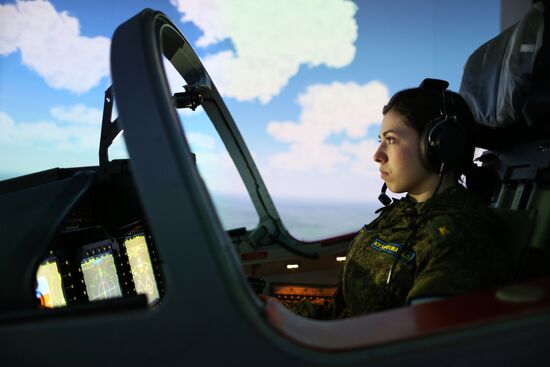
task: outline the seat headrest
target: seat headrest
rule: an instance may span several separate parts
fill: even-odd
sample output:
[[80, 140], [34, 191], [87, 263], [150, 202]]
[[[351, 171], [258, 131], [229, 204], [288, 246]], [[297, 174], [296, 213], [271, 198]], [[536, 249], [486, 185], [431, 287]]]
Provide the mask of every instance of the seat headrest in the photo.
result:
[[[517, 132], [532, 129], [546, 131], [545, 135], [550, 136], [550, 121], [545, 121], [545, 116], [550, 116], [550, 27], [544, 27], [548, 23], [549, 11], [542, 2], [536, 2], [522, 20], [481, 46], [469, 57], [465, 66], [460, 89], [460, 93], [469, 105], [475, 118], [481, 129], [488, 128], [495, 130], [514, 130], [513, 136], [518, 137]], [[500, 131], [497, 135], [508, 135]]]

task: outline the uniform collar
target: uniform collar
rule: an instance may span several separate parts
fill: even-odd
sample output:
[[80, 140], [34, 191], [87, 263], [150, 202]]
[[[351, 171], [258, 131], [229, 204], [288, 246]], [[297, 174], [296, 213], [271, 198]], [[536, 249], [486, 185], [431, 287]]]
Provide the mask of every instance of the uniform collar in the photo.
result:
[[466, 189], [458, 184], [453, 186], [449, 187], [433, 196], [427, 200], [423, 202], [418, 202], [408, 194], [402, 199], [407, 201], [407, 205], [409, 205], [415, 209], [420, 213], [427, 204], [431, 202], [430, 206], [447, 206], [450, 202], [454, 202], [458, 194], [462, 191], [466, 191]]

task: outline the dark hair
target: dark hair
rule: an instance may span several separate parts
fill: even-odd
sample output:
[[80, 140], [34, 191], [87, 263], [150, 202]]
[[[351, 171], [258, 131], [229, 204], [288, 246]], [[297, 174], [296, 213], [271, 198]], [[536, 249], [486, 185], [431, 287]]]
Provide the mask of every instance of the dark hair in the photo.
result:
[[[439, 116], [443, 102], [441, 91], [431, 88], [420, 88], [415, 88], [407, 89], [397, 92], [383, 108], [383, 115], [390, 111], [396, 112], [405, 117], [406, 123], [420, 134], [428, 123]], [[467, 134], [474, 137], [475, 133], [475, 123], [474, 118], [468, 106], [464, 100], [459, 94], [447, 90], [445, 93], [452, 96], [454, 101], [454, 108], [460, 123], [465, 129]]]
[[[420, 138], [426, 125], [440, 115], [443, 102], [443, 98], [441, 90], [423, 87], [418, 87], [404, 90], [397, 92], [383, 108], [384, 115], [391, 111], [397, 113], [403, 117], [406, 124], [410, 127], [417, 131]], [[463, 98], [457, 93], [448, 90], [444, 93], [450, 95], [453, 100], [453, 112], [457, 117], [457, 121], [461, 126], [471, 143], [463, 162], [454, 172], [459, 179], [461, 175], [465, 175], [467, 188], [477, 192], [481, 197], [487, 201], [491, 198], [494, 185], [494, 180], [488, 180], [490, 173], [486, 170], [473, 164], [473, 156], [477, 137], [475, 120], [469, 107]]]

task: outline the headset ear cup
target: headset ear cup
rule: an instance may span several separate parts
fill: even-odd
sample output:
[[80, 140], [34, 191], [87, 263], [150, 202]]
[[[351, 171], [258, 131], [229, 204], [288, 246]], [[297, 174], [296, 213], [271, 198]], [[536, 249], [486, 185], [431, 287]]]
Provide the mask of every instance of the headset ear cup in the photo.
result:
[[[438, 146], [437, 146], [439, 142], [436, 135], [437, 131], [432, 131], [436, 125], [438, 125], [441, 121], [440, 119], [436, 119], [431, 121], [425, 126], [423, 131], [420, 137], [420, 157], [423, 164], [429, 171], [439, 172], [440, 167], [441, 163], [438, 158]], [[432, 144], [430, 144], [430, 134], [432, 139]]]
[[455, 122], [447, 120], [443, 121], [436, 119], [427, 124], [422, 134], [420, 143], [421, 155], [421, 159], [424, 165], [433, 172], [439, 172], [442, 163], [444, 163], [446, 170], [458, 169], [465, 164], [472, 146], [463, 129]]

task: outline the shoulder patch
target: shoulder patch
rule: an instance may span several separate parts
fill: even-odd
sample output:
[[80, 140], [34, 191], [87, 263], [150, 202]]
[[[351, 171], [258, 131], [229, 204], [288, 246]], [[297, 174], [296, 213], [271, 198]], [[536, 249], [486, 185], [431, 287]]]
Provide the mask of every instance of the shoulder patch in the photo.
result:
[[422, 232], [428, 235], [432, 240], [436, 241], [445, 239], [446, 240], [461, 234], [457, 228], [461, 228], [461, 226], [457, 224], [457, 218], [452, 217], [447, 214], [439, 214], [428, 221], [425, 225], [425, 227], [419, 229], [419, 232]]
[[442, 236], [444, 236], [448, 234], [449, 232], [450, 234], [450, 232], [446, 226], [442, 226], [438, 227], [439, 234]]
[[[402, 245], [395, 243], [387, 243], [379, 239], [374, 239], [370, 246], [370, 247], [379, 252], [385, 253], [389, 254], [393, 256], [397, 256], [400, 251]], [[403, 251], [399, 254], [400, 260], [406, 263], [409, 263], [415, 258], [416, 254], [413, 250], [407, 249]]]

